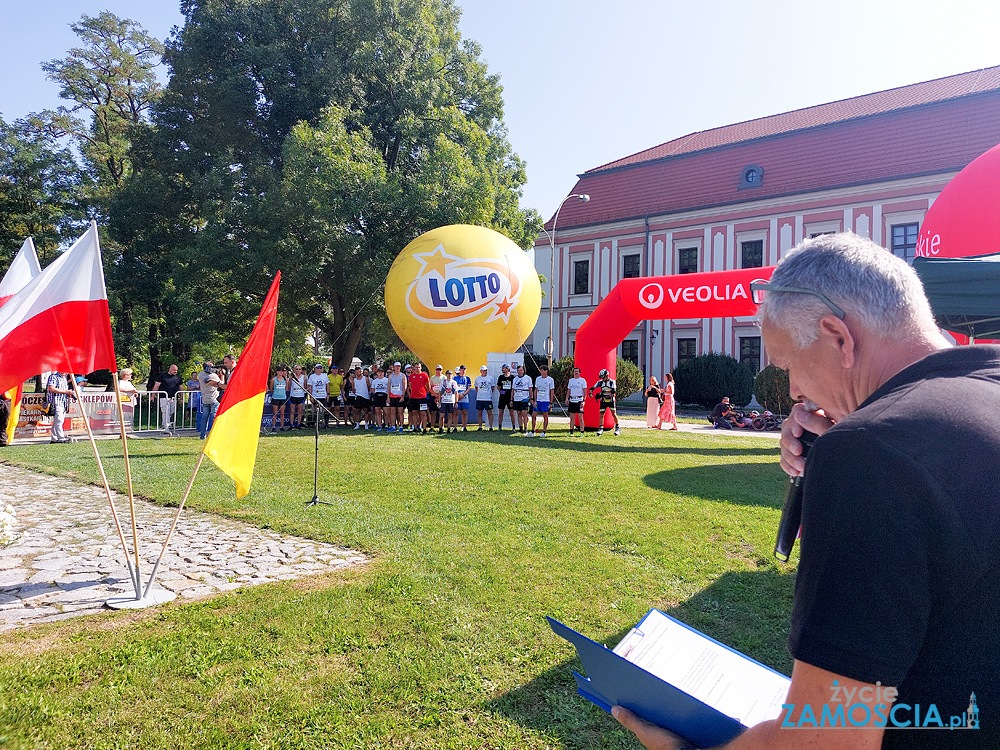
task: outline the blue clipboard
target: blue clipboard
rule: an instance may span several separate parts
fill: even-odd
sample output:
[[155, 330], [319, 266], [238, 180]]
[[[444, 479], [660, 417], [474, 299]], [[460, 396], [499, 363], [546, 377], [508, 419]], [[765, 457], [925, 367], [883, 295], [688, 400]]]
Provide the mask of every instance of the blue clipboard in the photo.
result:
[[[713, 747], [730, 741], [746, 729], [739, 721], [722, 713], [621, 657], [603, 645], [593, 641], [550, 617], [546, 617], [553, 632], [568, 641], [575, 647], [588, 677], [573, 672], [579, 694], [607, 712], [615, 705], [621, 705], [647, 721], [674, 732], [696, 747]], [[694, 629], [674, 619], [670, 619], [690, 630]], [[702, 637], [718, 642], [699, 632]], [[725, 644], [718, 644], [731, 651]], [[642, 620], [636, 627], [641, 628]]]

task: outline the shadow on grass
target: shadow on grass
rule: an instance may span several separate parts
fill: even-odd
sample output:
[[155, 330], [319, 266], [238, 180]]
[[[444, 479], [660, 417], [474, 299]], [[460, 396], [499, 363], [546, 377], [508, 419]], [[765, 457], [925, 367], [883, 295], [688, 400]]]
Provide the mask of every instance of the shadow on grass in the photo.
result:
[[[763, 570], [726, 573], [709, 586], [676, 606], [661, 610], [729, 646], [785, 674], [791, 674], [792, 661], [786, 649], [791, 609], [794, 576], [771, 567]], [[483, 707], [524, 727], [560, 740], [565, 748], [636, 747], [634, 738], [622, 729], [612, 717], [576, 693], [572, 671], [582, 672], [582, 664], [575, 656], [554, 666], [526, 684], [485, 703]], [[612, 648], [630, 629], [626, 628], [612, 633], [582, 633]], [[559, 638], [550, 631], [540, 613], [542, 632], [539, 638]]]
[[652, 489], [674, 494], [696, 497], [706, 500], [748, 506], [764, 507], [778, 509], [782, 507], [787, 486], [785, 476], [776, 464], [728, 464], [703, 465], [661, 471], [643, 476], [643, 482]]

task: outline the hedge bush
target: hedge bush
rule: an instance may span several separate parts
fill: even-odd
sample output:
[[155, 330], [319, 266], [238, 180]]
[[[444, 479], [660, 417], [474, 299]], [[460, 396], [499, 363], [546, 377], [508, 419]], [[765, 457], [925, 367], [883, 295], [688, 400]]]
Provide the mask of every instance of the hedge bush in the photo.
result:
[[743, 406], [749, 403], [753, 394], [754, 374], [750, 368], [729, 355], [712, 352], [683, 361], [672, 372], [675, 382], [675, 396], [679, 404], [699, 404], [706, 407], [715, 405], [720, 402], [722, 397], [729, 396], [734, 405]]
[[769, 365], [758, 373], [754, 383], [754, 394], [757, 400], [764, 408], [783, 415], [789, 413], [793, 402], [789, 394], [789, 382], [787, 371], [773, 365]]
[[[623, 399], [642, 390], [644, 386], [644, 379], [642, 373], [632, 362], [618, 358], [616, 368], [617, 399]], [[555, 396], [559, 401], [565, 403], [567, 395], [567, 384], [575, 365], [573, 355], [568, 355], [557, 360], [554, 360], [549, 373], [556, 383]]]

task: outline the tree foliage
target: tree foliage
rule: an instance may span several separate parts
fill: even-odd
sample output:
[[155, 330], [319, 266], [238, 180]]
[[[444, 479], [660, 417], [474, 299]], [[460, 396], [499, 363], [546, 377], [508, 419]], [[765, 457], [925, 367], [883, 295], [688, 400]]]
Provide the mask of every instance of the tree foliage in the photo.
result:
[[[168, 245], [179, 259], [207, 266], [206, 275], [185, 277], [183, 294], [198, 296], [200, 317], [217, 327], [247, 318], [277, 268], [285, 273], [281, 307], [307, 329], [318, 328], [338, 363], [349, 364], [371, 315], [381, 315], [376, 301], [392, 259], [414, 236], [442, 224], [461, 222], [492, 226], [526, 247], [538, 231], [539, 217], [518, 207], [525, 169], [505, 138], [499, 80], [487, 73], [476, 44], [462, 40], [457, 25], [459, 12], [450, 0], [359, 0], [350, 4], [328, 0], [186, 0], [181, 6], [187, 22], [182, 32], [168, 44], [165, 58], [174, 73], [154, 116], [157, 129], [143, 145], [146, 164], [117, 214], [122, 233], [132, 231], [145, 257]], [[140, 197], [155, 199], [137, 224], [131, 220]], [[199, 320], [189, 320], [191, 330], [200, 329]]]
[[794, 402], [789, 395], [789, 381], [787, 371], [774, 365], [769, 365], [757, 374], [754, 384], [754, 394], [758, 402], [767, 409], [780, 414], [788, 414]]
[[35, 116], [38, 122], [57, 137], [73, 136], [93, 175], [92, 186], [101, 205], [132, 171], [130, 147], [134, 129], [148, 120], [148, 112], [161, 91], [154, 71], [163, 52], [163, 45], [134, 21], [120, 18], [109, 11], [104, 11], [94, 18], [86, 15], [70, 26], [84, 44], [70, 50], [66, 59], [48, 61], [41, 66], [49, 79], [60, 85], [60, 96], [71, 104]]
[[678, 404], [699, 404], [703, 406], [713, 406], [721, 401], [722, 397], [729, 396], [733, 404], [743, 406], [750, 402], [753, 393], [754, 373], [747, 365], [741, 363], [730, 355], [717, 353], [708, 353], [680, 362], [672, 372], [675, 382], [675, 393]]
[[0, 119], [0, 277], [4, 273], [26, 237], [32, 236], [43, 265], [54, 258], [56, 249], [81, 231], [86, 222], [86, 205], [80, 198], [86, 179], [76, 163], [70, 150], [60, 145], [52, 136], [33, 127], [23, 119], [9, 124]]

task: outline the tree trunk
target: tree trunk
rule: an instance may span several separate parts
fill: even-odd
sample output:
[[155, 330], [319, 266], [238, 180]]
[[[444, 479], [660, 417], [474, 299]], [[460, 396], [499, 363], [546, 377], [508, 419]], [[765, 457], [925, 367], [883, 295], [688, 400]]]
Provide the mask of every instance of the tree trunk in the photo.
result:
[[357, 348], [362, 336], [364, 326], [366, 321], [366, 317], [359, 315], [354, 321], [346, 335], [341, 341], [340, 353], [336, 360], [339, 366], [347, 368], [351, 365]]

